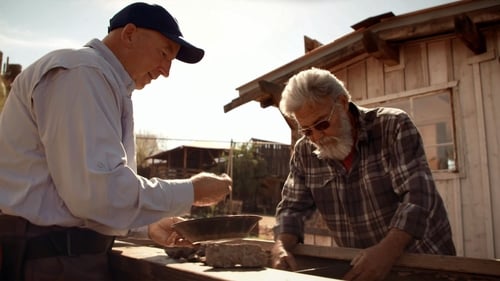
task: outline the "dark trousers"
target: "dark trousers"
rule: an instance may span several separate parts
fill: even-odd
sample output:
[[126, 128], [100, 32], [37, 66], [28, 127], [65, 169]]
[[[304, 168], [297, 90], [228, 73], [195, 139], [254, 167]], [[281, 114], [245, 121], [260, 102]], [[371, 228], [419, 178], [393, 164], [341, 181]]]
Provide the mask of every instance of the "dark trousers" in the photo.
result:
[[114, 241], [114, 237], [103, 235], [92, 230], [73, 227], [69, 228], [54, 226], [39, 226], [32, 224], [23, 218], [0, 214], [0, 280], [103, 280], [113, 280], [108, 265], [108, 255], [111, 250]]

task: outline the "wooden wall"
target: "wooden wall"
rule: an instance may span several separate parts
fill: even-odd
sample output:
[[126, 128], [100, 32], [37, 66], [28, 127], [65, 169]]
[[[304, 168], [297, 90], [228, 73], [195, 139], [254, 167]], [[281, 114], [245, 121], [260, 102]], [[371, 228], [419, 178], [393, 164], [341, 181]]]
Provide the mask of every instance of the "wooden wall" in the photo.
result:
[[[366, 54], [329, 69], [340, 79], [344, 81], [353, 98], [358, 104], [365, 105], [382, 102], [386, 99], [442, 90], [448, 90], [452, 93], [454, 106], [455, 140], [457, 144], [457, 172], [439, 171], [434, 174], [438, 189], [445, 202], [451, 222], [458, 254], [469, 257], [488, 258], [500, 258], [500, 205], [493, 202], [500, 202], [500, 132], [497, 121], [500, 117], [500, 27], [497, 26], [484, 31], [487, 44], [487, 52], [477, 56], [465, 46], [463, 42], [453, 36], [429, 38], [405, 43], [400, 46], [400, 64], [395, 66], [387, 66]], [[314, 243], [315, 239], [308, 238], [309, 242]]]

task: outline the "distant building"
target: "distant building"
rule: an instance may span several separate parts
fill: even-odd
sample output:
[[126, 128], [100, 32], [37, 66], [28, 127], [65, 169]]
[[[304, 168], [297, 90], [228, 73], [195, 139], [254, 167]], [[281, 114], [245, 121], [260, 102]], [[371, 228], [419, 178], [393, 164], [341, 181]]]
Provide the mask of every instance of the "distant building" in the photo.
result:
[[220, 142], [194, 141], [191, 143], [182, 145], [157, 153], [146, 158], [146, 159], [151, 161], [149, 176], [155, 176], [163, 178], [169, 178], [174, 179], [187, 178], [198, 173], [209, 169], [216, 165], [225, 152], [226, 156], [230, 149], [230, 143]]
[[[227, 167], [226, 172], [232, 176], [232, 151], [243, 143], [216, 142], [206, 141], [193, 141], [193, 142], [182, 145], [163, 151], [157, 153], [146, 158], [151, 163], [147, 166], [148, 172], [142, 176], [151, 177], [155, 177], [175, 179], [178, 178], [187, 178], [200, 172], [209, 170], [219, 164], [223, 164]], [[258, 157], [264, 160], [266, 164], [266, 177], [258, 179], [258, 186], [254, 186], [257, 190], [255, 198], [243, 202], [244, 209], [250, 209], [255, 210], [261, 213], [272, 214], [280, 198], [281, 189], [289, 170], [290, 145], [275, 142], [252, 138], [247, 144], [252, 146], [254, 153], [258, 154]]]

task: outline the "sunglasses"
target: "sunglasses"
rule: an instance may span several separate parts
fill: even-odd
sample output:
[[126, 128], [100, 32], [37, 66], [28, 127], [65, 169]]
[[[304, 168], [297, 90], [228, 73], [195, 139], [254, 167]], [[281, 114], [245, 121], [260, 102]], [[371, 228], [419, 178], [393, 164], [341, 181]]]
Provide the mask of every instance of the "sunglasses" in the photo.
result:
[[330, 121], [335, 111], [335, 107], [334, 105], [327, 119], [321, 120], [310, 126], [305, 128], [299, 128], [299, 133], [303, 134], [304, 136], [309, 137], [311, 136], [313, 132], [312, 129], [314, 129], [318, 131], [322, 131], [327, 129], [331, 126]]

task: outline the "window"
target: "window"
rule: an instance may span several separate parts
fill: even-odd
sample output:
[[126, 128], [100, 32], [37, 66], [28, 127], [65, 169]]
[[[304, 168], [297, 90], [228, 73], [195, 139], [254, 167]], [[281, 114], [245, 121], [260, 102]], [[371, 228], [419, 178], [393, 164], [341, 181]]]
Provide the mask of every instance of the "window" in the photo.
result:
[[453, 106], [451, 94], [448, 90], [423, 95], [413, 96], [376, 103], [372, 103], [366, 106], [371, 107], [381, 106], [398, 108], [405, 111], [409, 114], [419, 130], [422, 136], [427, 158], [431, 169], [435, 171], [457, 171], [456, 162], [456, 148], [454, 136], [455, 136], [453, 120]]

